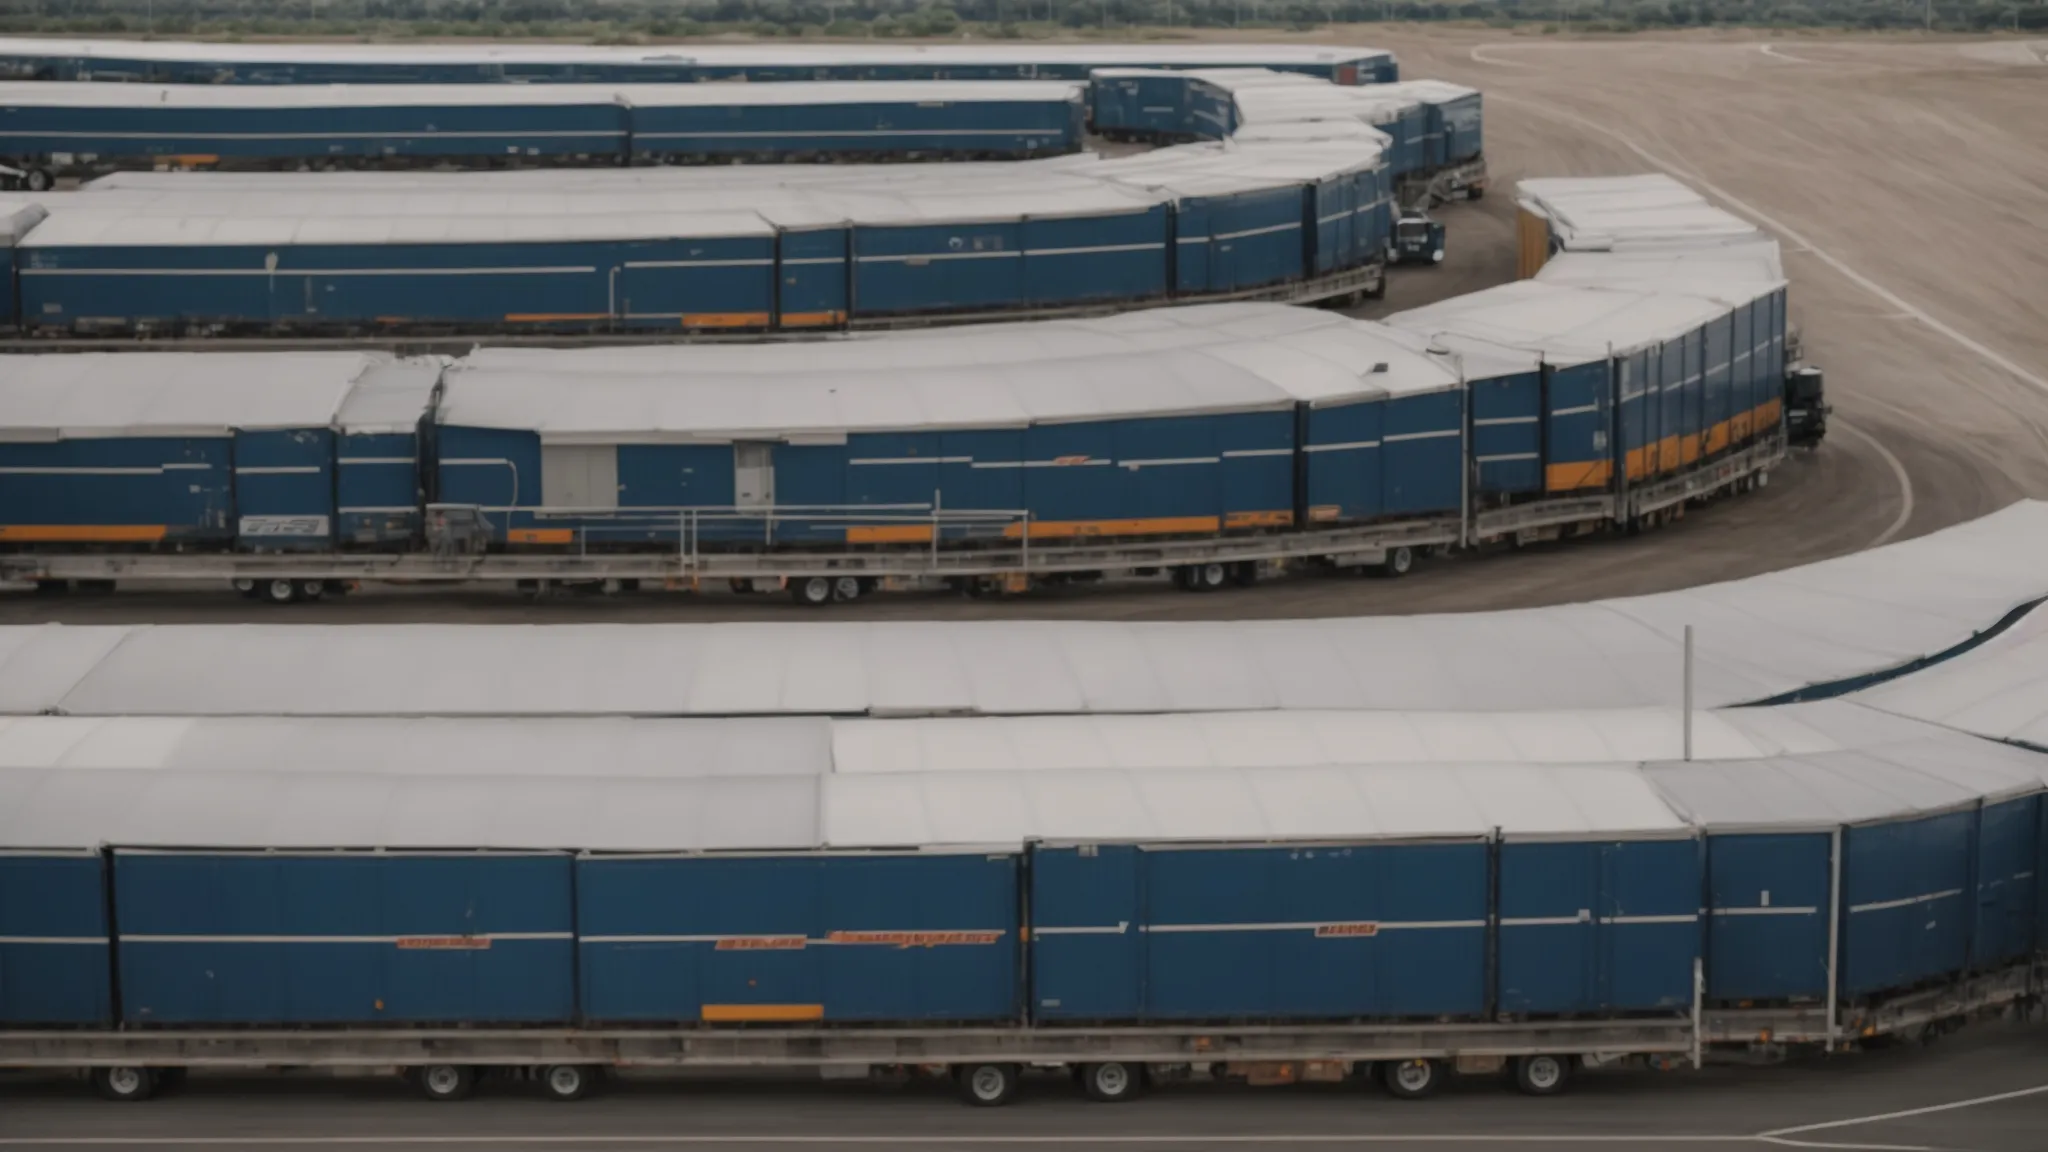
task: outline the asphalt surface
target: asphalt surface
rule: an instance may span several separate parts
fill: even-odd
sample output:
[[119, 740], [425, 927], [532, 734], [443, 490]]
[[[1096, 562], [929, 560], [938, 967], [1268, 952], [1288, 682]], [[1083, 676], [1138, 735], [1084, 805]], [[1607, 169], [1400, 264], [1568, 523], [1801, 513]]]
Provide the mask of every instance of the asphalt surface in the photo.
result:
[[402, 1152], [471, 1147], [563, 1152], [609, 1147], [679, 1147], [709, 1150], [808, 1145], [970, 1149], [1004, 1146], [1138, 1147], [1196, 1152], [1229, 1148], [1350, 1145], [1392, 1149], [1610, 1146], [1652, 1152], [1707, 1148], [1907, 1146], [1970, 1152], [2038, 1152], [2048, 1145], [2048, 1030], [1997, 1023], [1951, 1037], [1932, 1049], [1913, 1047], [1769, 1067], [1587, 1074], [1562, 1098], [1530, 1100], [1485, 1077], [1461, 1082], [1433, 1101], [1399, 1102], [1357, 1084], [1261, 1089], [1185, 1083], [1117, 1107], [1087, 1103], [1056, 1075], [1031, 1079], [1017, 1101], [996, 1111], [968, 1108], [937, 1082], [904, 1085], [803, 1081], [785, 1077], [630, 1079], [574, 1105], [545, 1101], [530, 1084], [487, 1085], [463, 1104], [426, 1103], [394, 1079], [195, 1077], [176, 1093], [142, 1105], [111, 1105], [95, 1099], [77, 1081], [0, 1082], [0, 1148], [44, 1149], [77, 1146], [226, 1147], [271, 1152], [318, 1146], [374, 1147]]
[[[1838, 422], [1825, 446], [1777, 471], [1768, 490], [1698, 511], [1676, 526], [1642, 538], [1568, 544], [1538, 553], [1433, 564], [1403, 582], [1305, 578], [1216, 595], [1177, 595], [1162, 581], [1048, 592], [1005, 602], [893, 595], [833, 609], [845, 619], [1014, 617], [1140, 619], [1287, 617], [1507, 609], [1669, 590], [1819, 560], [1972, 519], [2024, 496], [2048, 497], [2048, 320], [2035, 289], [2048, 280], [2048, 117], [2040, 116], [2043, 74], [2034, 48], [1815, 36], [1576, 40], [1472, 30], [1417, 32], [1377, 26], [1357, 36], [1398, 50], [1406, 74], [1467, 82], [1485, 90], [1494, 196], [1445, 209], [1451, 247], [1444, 267], [1394, 269], [1387, 300], [1359, 313], [1374, 316], [1513, 278], [1511, 186], [1518, 177], [1673, 171], [1728, 207], [1757, 216], [1785, 242], [1794, 322], [1803, 328], [1810, 359], [1825, 368]], [[786, 599], [670, 594], [528, 603], [509, 590], [382, 589], [356, 599], [283, 609], [293, 621], [510, 621], [788, 619], [797, 611]], [[0, 623], [277, 620], [280, 610], [201, 589], [59, 601], [0, 595]]]

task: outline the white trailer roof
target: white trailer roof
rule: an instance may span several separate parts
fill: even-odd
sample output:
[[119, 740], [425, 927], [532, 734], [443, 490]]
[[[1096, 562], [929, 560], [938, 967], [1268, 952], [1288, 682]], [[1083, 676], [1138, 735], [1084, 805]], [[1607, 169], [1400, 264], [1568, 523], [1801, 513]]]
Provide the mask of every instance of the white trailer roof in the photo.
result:
[[[0, 847], [545, 848], [648, 852], [901, 847], [1019, 847], [1029, 841], [1245, 841], [1503, 836], [1508, 838], [1683, 835], [1688, 829], [1814, 828], [1907, 816], [2041, 790], [2048, 757], [1837, 702], [1698, 715], [1699, 760], [1642, 764], [1633, 753], [1676, 749], [1678, 714], [1668, 710], [1508, 716], [1319, 714], [970, 720], [280, 719], [24, 718], [0, 722]], [[1357, 743], [1397, 732], [1393, 745]]]
[[2021, 502], [1996, 514], [1921, 538], [1777, 573], [1660, 595], [1541, 609], [1443, 616], [1157, 624], [1035, 621], [677, 625], [147, 626], [119, 629], [121, 641], [94, 660], [107, 635], [54, 625], [0, 627], [0, 707], [97, 715], [988, 715], [1335, 709], [1502, 711], [1671, 706], [1680, 700], [1682, 627], [1696, 624], [1696, 703], [1703, 708], [1747, 702], [1889, 669], [1952, 648], [2017, 606], [2048, 595], [2048, 502]]
[[128, 353], [123, 352], [0, 356], [0, 441], [49, 441], [84, 438], [193, 435], [218, 436], [237, 430], [331, 427], [358, 379], [387, 361], [373, 354], [333, 352], [259, 353]]
[[876, 336], [833, 342], [828, 356], [815, 344], [586, 350], [484, 350], [447, 374], [441, 424], [531, 430], [554, 442], [650, 442], [680, 438], [731, 439], [881, 430], [1023, 426], [1038, 423], [1286, 408], [1299, 402], [1332, 403], [1456, 388], [1459, 380], [1411, 337], [1374, 324], [1274, 305], [1238, 304], [1162, 310], [1097, 320], [981, 325], [936, 335]]
[[1412, 99], [1430, 105], [1450, 103], [1459, 100], [1482, 95], [1480, 90], [1451, 82], [1435, 79], [1415, 79], [1389, 83], [1372, 85], [1372, 90], [1379, 93]]
[[1551, 230], [1569, 251], [1615, 251], [1646, 248], [1692, 248], [1730, 244], [1747, 245], [1768, 237], [1753, 224], [1716, 207], [1683, 183], [1662, 173], [1628, 177], [1548, 178], [1519, 181], [1516, 194], [1523, 206], [1549, 218]]
[[1562, 251], [1548, 260], [1535, 278], [1544, 283], [1592, 287], [1624, 287], [1640, 291], [1692, 293], [1718, 297], [1730, 292], [1749, 292], [1748, 299], [1783, 286], [1786, 281], [1778, 242], [1764, 239], [1737, 244], [1718, 245], [1695, 249], [1660, 249], [1607, 252]]
[[[1562, 368], [1604, 360], [1690, 333], [1727, 314], [1734, 301], [1673, 292], [1572, 285], [1524, 280], [1388, 316], [1387, 324], [1428, 338], [1435, 345], [1464, 358], [1464, 377], [1472, 379], [1530, 370], [1539, 360]], [[1735, 289], [1766, 295], [1770, 287], [1734, 285]]]
[[[36, 198], [54, 218], [28, 235], [31, 244], [100, 242], [102, 237], [133, 238], [135, 243], [221, 243], [217, 229], [261, 230], [264, 243], [285, 242], [280, 219], [300, 228], [328, 227], [382, 243], [387, 233], [487, 240], [662, 235], [699, 236], [754, 235], [856, 223], [878, 225], [973, 223], [1141, 213], [1187, 197], [1229, 195], [1333, 178], [1379, 166], [1383, 136], [1191, 144], [1122, 157], [1075, 156], [1006, 163], [787, 166], [445, 172], [234, 174], [202, 173], [116, 173], [77, 193], [53, 193]], [[123, 227], [133, 217], [163, 217]], [[85, 213], [91, 221], [64, 222]]]
[[2016, 624], [1968, 652], [1853, 695], [1853, 699], [1872, 708], [1927, 721], [1990, 738], [2016, 742], [2048, 750], [2048, 608], [2036, 607]]

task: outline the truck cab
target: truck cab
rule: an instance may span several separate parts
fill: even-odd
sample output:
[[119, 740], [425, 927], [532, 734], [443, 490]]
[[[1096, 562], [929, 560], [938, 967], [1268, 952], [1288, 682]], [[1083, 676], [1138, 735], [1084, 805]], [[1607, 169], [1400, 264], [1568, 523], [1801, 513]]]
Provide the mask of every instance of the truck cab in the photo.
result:
[[1824, 397], [1824, 378], [1821, 370], [1813, 367], [1798, 367], [1786, 373], [1784, 388], [1784, 404], [1787, 440], [1790, 445], [1811, 448], [1817, 446], [1825, 436], [1827, 417], [1831, 410]]
[[1443, 224], [1429, 217], [1426, 213], [1416, 211], [1404, 213], [1395, 223], [1390, 254], [1390, 264], [1441, 264], [1445, 255], [1445, 230]]

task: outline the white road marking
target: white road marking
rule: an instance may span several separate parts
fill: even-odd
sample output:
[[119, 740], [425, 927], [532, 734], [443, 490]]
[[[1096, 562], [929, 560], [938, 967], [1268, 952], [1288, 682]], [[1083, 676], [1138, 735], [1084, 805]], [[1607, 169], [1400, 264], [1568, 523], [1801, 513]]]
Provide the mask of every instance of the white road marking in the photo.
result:
[[1816, 63], [1816, 62], [1788, 55], [1778, 51], [1774, 45], [1768, 43], [1759, 46], [1761, 54], [1781, 61], [1803, 65]]
[[1909, 474], [1897, 457], [1874, 436], [1858, 427], [1836, 420], [1835, 427], [1863, 440], [1877, 452], [1894, 474], [1901, 490], [1901, 507], [1893, 522], [1867, 545], [1865, 549], [1878, 547], [1892, 540], [1909, 522], [1915, 509], [1915, 493]]
[[1760, 1141], [1774, 1146], [1795, 1148], [1833, 1150], [1837, 1152], [1955, 1152], [1950, 1150], [1927, 1146], [1799, 1141], [1787, 1138], [1759, 1137]]
[[1522, 106], [1543, 115], [1563, 120], [1617, 141], [1648, 163], [1676, 178], [1693, 183], [1731, 208], [1797, 244], [1860, 287], [1884, 301], [1901, 314], [1916, 319], [1964, 349], [2044, 393], [2048, 393], [2048, 378], [2036, 373], [1924, 311], [1848, 265], [1801, 234], [1695, 174], [1688, 174], [1676, 163], [1650, 153], [1625, 134], [1594, 121], [1524, 99], [1488, 93], [1491, 100]]
[[1480, 45], [1473, 48], [1469, 51], [1469, 56], [1474, 62], [1498, 66], [1522, 68], [1535, 68], [1535, 65], [1509, 60], [1497, 59], [1484, 54], [1489, 47], [1509, 47], [1502, 45]]
[[1980, 1106], [2039, 1095], [2048, 1094], [2048, 1084], [2028, 1088], [1930, 1106], [1779, 1129], [1760, 1134], [1760, 1139], [1771, 1140], [1813, 1132], [1865, 1125]]

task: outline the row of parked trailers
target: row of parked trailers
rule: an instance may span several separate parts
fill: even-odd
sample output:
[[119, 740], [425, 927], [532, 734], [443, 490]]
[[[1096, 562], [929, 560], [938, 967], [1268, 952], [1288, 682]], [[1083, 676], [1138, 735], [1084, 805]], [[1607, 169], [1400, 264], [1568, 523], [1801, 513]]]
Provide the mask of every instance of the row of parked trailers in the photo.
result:
[[696, 45], [648, 48], [590, 46], [205, 44], [164, 41], [81, 41], [0, 38], [0, 71], [20, 79], [68, 81], [133, 81], [170, 84], [306, 85], [312, 84], [639, 83], [1036, 79], [1085, 80], [1095, 68], [1266, 68], [1300, 73], [1338, 84], [1387, 83], [1400, 78], [1394, 54], [1374, 48], [1297, 45], [1095, 44], [866, 45]]
[[1083, 144], [1085, 112], [1081, 85], [1051, 81], [904, 82], [694, 86], [311, 86], [264, 88], [110, 84], [0, 84], [0, 161], [21, 170], [28, 191], [47, 191], [55, 180], [120, 168], [483, 165], [618, 165], [713, 161], [960, 158], [1013, 159], [1075, 152]]
[[[340, 353], [88, 353], [0, 358], [0, 545], [37, 550], [82, 543], [265, 551], [420, 548], [429, 504], [478, 509], [492, 546], [676, 551], [689, 521], [695, 545], [754, 550], [835, 545], [919, 550], [1005, 540], [1256, 536], [1418, 520], [1442, 524], [1448, 541], [1470, 538], [1477, 517], [1503, 508], [1611, 494], [1782, 442], [1784, 285], [1765, 280], [1691, 293], [1524, 283], [1380, 324], [1273, 304], [1208, 305], [1107, 318], [846, 338], [830, 344], [479, 350], [457, 361]], [[1460, 344], [1512, 338], [1521, 346], [1483, 359]]]
[[[0, 856], [0, 1063], [183, 1064], [373, 1064], [410, 1030], [435, 1029], [431, 1059], [520, 1065], [610, 1058], [536, 1027], [602, 1030], [592, 1045], [650, 1040], [654, 1063], [815, 1062], [849, 1026], [854, 1045], [830, 1059], [888, 1063], [902, 1029], [926, 1059], [1187, 1060], [1435, 1058], [1445, 1051], [1698, 1057], [1701, 1043], [1769, 1048], [1771, 1021], [1794, 1022], [1779, 1043], [1846, 1044], [2037, 994], [2035, 967], [2048, 947], [2041, 756], [1839, 702], [1703, 717], [1726, 747], [1699, 761], [1579, 763], [1555, 746], [1564, 730], [1644, 748], [1643, 716], [1413, 716], [1426, 729], [1520, 731], [1526, 764], [1397, 763], [1377, 751], [1269, 754], [1274, 715], [1218, 713], [1176, 739], [1162, 716], [866, 720], [15, 718], [0, 726], [8, 851]], [[1283, 721], [1325, 736], [1394, 734], [1402, 717], [1300, 712]], [[435, 843], [453, 828], [482, 838], [462, 850]], [[1173, 759], [1194, 735], [1201, 763]]]
[[1276, 1022], [1690, 1014], [1696, 961], [1704, 958], [1709, 1001], [1820, 1001], [1829, 995], [1831, 920], [1841, 929], [1839, 996], [1850, 1002], [2024, 960], [2048, 944], [2033, 875], [2046, 866], [2037, 797], [1924, 819], [1845, 830], [1836, 900], [1833, 832], [1573, 842], [1470, 839], [1430, 843], [1327, 842], [1256, 846], [1088, 844], [1003, 850], [609, 856], [560, 852], [226, 852], [148, 850], [0, 856], [0, 1027], [105, 1026], [867, 1023], [1059, 1024], [1262, 1019]]
[[1379, 143], [1356, 140], [1191, 145], [1121, 158], [1086, 156], [1009, 163], [776, 169], [552, 170], [496, 173], [114, 174], [79, 192], [15, 196], [0, 299], [8, 320], [31, 334], [359, 334], [537, 332], [799, 331], [1249, 297], [1316, 298], [1378, 291], [1391, 227], [1392, 191]]

